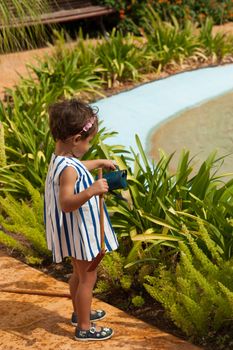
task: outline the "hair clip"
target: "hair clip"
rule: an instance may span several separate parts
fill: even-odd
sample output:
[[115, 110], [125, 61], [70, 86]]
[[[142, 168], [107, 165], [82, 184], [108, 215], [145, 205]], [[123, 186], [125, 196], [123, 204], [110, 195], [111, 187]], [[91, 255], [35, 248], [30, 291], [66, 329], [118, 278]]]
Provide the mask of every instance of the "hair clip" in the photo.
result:
[[84, 126], [80, 133], [84, 132], [83, 131], [87, 132], [93, 125], [95, 121], [95, 117], [92, 117]]

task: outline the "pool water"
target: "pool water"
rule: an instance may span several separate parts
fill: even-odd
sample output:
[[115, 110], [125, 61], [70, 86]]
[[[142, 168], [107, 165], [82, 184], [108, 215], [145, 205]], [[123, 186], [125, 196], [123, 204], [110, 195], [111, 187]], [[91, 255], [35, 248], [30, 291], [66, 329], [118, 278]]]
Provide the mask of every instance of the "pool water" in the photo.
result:
[[[110, 97], [102, 99], [93, 104], [99, 106], [99, 117], [104, 121], [103, 125], [109, 130], [118, 132], [117, 136], [106, 140], [110, 144], [118, 144], [123, 145], [127, 148], [132, 147], [137, 151], [135, 139], [135, 134], [138, 134], [147, 155], [157, 159], [158, 155], [158, 148], [163, 148], [166, 152], [171, 153], [176, 150], [176, 155], [173, 160], [173, 165], [176, 164], [179, 152], [184, 147], [191, 150], [192, 155], [197, 155], [196, 160], [200, 163], [214, 149], [219, 149], [219, 155], [226, 154], [233, 151], [232, 131], [233, 127], [232, 102], [233, 98], [233, 63], [222, 66], [205, 68], [178, 74], [148, 83]], [[233, 159], [230, 157], [225, 160], [224, 170], [233, 172]]]
[[218, 156], [222, 156], [231, 153], [231, 155], [225, 158], [223, 166], [221, 168], [221, 172], [233, 172], [233, 92], [221, 96], [178, 114], [165, 122], [158, 127], [151, 133], [148, 152], [152, 158], [158, 159], [159, 155], [158, 149], [160, 148], [169, 154], [176, 151], [171, 164], [172, 168], [176, 168], [178, 158], [182, 149], [190, 150], [191, 156], [196, 156], [194, 160], [197, 168], [204, 161], [213, 150], [218, 150]]

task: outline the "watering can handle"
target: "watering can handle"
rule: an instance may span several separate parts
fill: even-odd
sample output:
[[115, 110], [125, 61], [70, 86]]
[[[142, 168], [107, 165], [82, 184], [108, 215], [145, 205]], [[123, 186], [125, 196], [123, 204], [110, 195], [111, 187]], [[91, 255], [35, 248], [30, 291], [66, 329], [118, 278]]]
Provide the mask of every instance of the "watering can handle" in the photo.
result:
[[[100, 219], [100, 234], [101, 250], [103, 254], [105, 251], [104, 233], [104, 206], [103, 208], [104, 200], [104, 196], [102, 193], [99, 197], [99, 201]], [[101, 179], [103, 178], [102, 168], [99, 168], [98, 171], [98, 178]]]

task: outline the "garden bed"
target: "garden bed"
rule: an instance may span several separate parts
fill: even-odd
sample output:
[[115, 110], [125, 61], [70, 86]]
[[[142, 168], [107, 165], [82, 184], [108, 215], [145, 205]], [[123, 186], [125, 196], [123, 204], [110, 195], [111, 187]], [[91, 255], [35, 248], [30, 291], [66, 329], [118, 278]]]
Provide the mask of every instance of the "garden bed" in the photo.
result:
[[[231, 182], [219, 188], [210, 176], [210, 169], [214, 162], [213, 157], [209, 158], [195, 178], [190, 180], [189, 155], [183, 152], [181, 165], [176, 177], [170, 177], [167, 159], [162, 160], [156, 169], [151, 169], [138, 137], [137, 142], [143, 161], [131, 175], [135, 182], [130, 184], [130, 198], [134, 204], [125, 208], [123, 203], [109, 201], [110, 213], [114, 212], [113, 223], [119, 228], [119, 236], [122, 241], [118, 255], [110, 254], [109, 266], [113, 268], [106, 271], [106, 277], [112, 277], [111, 272], [115, 273], [115, 280], [108, 279], [113, 284], [110, 300], [108, 292], [98, 296], [112, 302], [130, 313], [136, 313], [144, 319], [180, 336], [184, 335], [167, 319], [163, 309], [149, 294], [162, 303], [159, 293], [166, 295], [169, 291], [166, 283], [159, 289], [155, 284], [163, 280], [164, 275], [154, 277], [154, 285], [144, 283], [144, 277], [150, 273], [161, 272], [160, 265], [171, 264], [166, 277], [170, 284], [169, 300], [172, 299], [173, 304], [166, 305], [169, 312], [174, 304], [178, 309], [176, 322], [190, 337], [194, 334], [202, 345], [207, 341], [201, 335], [207, 335], [212, 348], [228, 350], [224, 343], [227, 339], [230, 329], [224, 328], [225, 322], [231, 319], [229, 306], [225, 307], [228, 300], [223, 298], [230, 293], [227, 277], [230, 270], [227, 264], [232, 255], [230, 236], [231, 231], [232, 213], [229, 208], [232, 200], [230, 193], [232, 186]], [[111, 95], [149, 81], [180, 72], [214, 64], [232, 62], [232, 47], [227, 47], [229, 55], [218, 55], [219, 51], [209, 52], [203, 41], [200, 47], [206, 55], [204, 59], [197, 55], [195, 59], [188, 49], [184, 56], [178, 44], [173, 53], [173, 39], [170, 43], [171, 47], [170, 59], [164, 49], [163, 57], [158, 58], [156, 50], [151, 67], [154, 71], [163, 72], [142, 74], [144, 67], [137, 66], [141, 51], [135, 51], [135, 43], [131, 37], [125, 37], [113, 31], [110, 40], [101, 45], [97, 55], [93, 55], [92, 48], [86, 53], [82, 40], [78, 49], [83, 48], [84, 55], [78, 57], [77, 52], [64, 51], [64, 46], [60, 45], [55, 56], [47, 59], [39, 68], [35, 67], [33, 73], [37, 75], [37, 85], [34, 78], [26, 80], [13, 91], [8, 92], [6, 101], [7, 109], [2, 104], [2, 116], [6, 133], [7, 157], [2, 153], [3, 170], [2, 183], [16, 192], [15, 198], [8, 195], [0, 200], [4, 216], [1, 223], [3, 227], [1, 234], [2, 241], [21, 250], [27, 262], [37, 264], [42, 261], [41, 270], [59, 279], [67, 280], [71, 272], [69, 264], [56, 265], [45, 262], [50, 260], [44, 235], [42, 200], [40, 193], [43, 189], [47, 163], [53, 149], [53, 141], [46, 136], [48, 132], [46, 108], [54, 100], [61, 97], [81, 96], [94, 101], [96, 92], [100, 92], [104, 85], [110, 87], [101, 91], [106, 95]], [[103, 156], [107, 158], [114, 156], [126, 166], [123, 157], [119, 160], [120, 148], [102, 147], [102, 141], [109, 137], [103, 130], [97, 136], [87, 156], [91, 159]], [[129, 53], [136, 69], [126, 70], [123, 78], [120, 70], [110, 64], [115, 60], [105, 60], [107, 51], [111, 58], [115, 47], [126, 49], [118, 61], [125, 67], [124, 63]], [[214, 329], [208, 320], [216, 311], [212, 302], [217, 295], [220, 302], [216, 305], [222, 313], [219, 329], [218, 338], [213, 334], [215, 342], [213, 346], [208, 329]], [[24, 169], [23, 178], [18, 182], [18, 171], [5, 173], [4, 165], [18, 163]], [[89, 71], [81, 70], [84, 80], [77, 70], [77, 56], [82, 69], [87, 56], [90, 58]], [[17, 237], [19, 232], [29, 240], [31, 250], [26, 250]], [[185, 302], [190, 300], [195, 309], [200, 311], [202, 323], [197, 322], [199, 314], [192, 311]], [[149, 239], [154, 242], [151, 246], [145, 242], [144, 233], [157, 233]], [[129, 259], [132, 265], [136, 264], [135, 273], [123, 268]], [[131, 306], [136, 292], [139, 301], [144, 301], [144, 305]], [[208, 228], [213, 228], [212, 237], [203, 222], [208, 214]], [[21, 130], [25, 120], [30, 120], [30, 128]], [[148, 264], [140, 265], [137, 262], [153, 261], [148, 273]], [[89, 83], [94, 61], [95, 65], [95, 75], [91, 77], [91, 89]], [[189, 259], [188, 264], [184, 263], [185, 250]], [[196, 243], [196, 237], [200, 238], [201, 251]], [[159, 202], [150, 203], [153, 198], [159, 198]], [[188, 36], [192, 43], [193, 37], [188, 30]], [[190, 267], [192, 273], [185, 271], [186, 266]], [[190, 285], [195, 292], [190, 296]], [[13, 106], [20, 108], [16, 114]], [[180, 242], [185, 235], [186, 243]], [[217, 240], [219, 234], [224, 242]], [[24, 203], [17, 198], [26, 198]], [[213, 239], [219, 244], [216, 249]], [[140, 274], [141, 280], [139, 284], [137, 278]], [[38, 145], [34, 145], [34, 141], [38, 139]], [[8, 235], [7, 231], [13, 232], [12, 236]], [[4, 131], [1, 143], [4, 144]], [[135, 79], [137, 83], [127, 82]], [[96, 56], [101, 61], [95, 62]], [[101, 73], [104, 83], [100, 81]], [[143, 62], [147, 63], [147, 55]], [[184, 284], [179, 286], [181, 279]], [[181, 261], [181, 266], [175, 270]]]
[[[1, 78], [0, 83], [0, 99], [4, 99], [4, 87], [11, 88], [19, 82], [21, 76], [27, 77], [27, 73], [28, 75], [26, 64], [35, 64], [37, 60], [42, 60], [46, 55], [51, 53], [53, 49], [51, 48], [41, 48], [27, 51], [8, 54], [4, 55], [0, 55]], [[159, 74], [154, 73], [148, 74], [144, 77], [142, 82], [127, 82], [114, 87], [114, 88], [103, 91], [107, 95], [105, 96], [110, 96], [116, 93], [121, 92], [134, 87], [142, 83], [151, 81], [165, 77], [169, 76], [169, 75], [189, 70], [196, 69], [200, 67], [200, 63], [196, 64], [193, 62], [187, 62], [186, 65], [173, 67], [175, 66], [168, 67], [166, 71]], [[233, 22], [230, 22], [223, 25], [215, 26], [213, 28], [213, 34], [221, 32], [227, 34], [233, 34]], [[211, 65], [211, 62], [206, 62], [201, 65], [201, 67], [206, 67]]]

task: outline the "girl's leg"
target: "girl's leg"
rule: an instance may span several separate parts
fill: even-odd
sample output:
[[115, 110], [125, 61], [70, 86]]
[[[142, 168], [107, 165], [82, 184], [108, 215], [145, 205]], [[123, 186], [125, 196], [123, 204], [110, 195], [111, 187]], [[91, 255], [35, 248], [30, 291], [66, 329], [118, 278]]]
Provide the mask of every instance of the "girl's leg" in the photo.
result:
[[90, 329], [90, 315], [91, 311], [92, 293], [96, 281], [97, 275], [97, 270], [89, 272], [87, 271], [92, 262], [73, 259], [73, 262], [75, 266], [75, 271], [78, 277], [78, 286], [75, 298], [76, 312], [78, 315], [78, 328], [82, 330], [86, 330]]
[[69, 280], [69, 287], [72, 301], [73, 307], [74, 312], [76, 313], [76, 294], [78, 286], [78, 274], [76, 270], [75, 262], [73, 260], [75, 260], [76, 259], [72, 258], [72, 262], [73, 270], [72, 274]]

